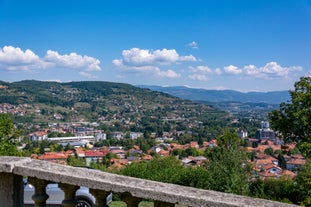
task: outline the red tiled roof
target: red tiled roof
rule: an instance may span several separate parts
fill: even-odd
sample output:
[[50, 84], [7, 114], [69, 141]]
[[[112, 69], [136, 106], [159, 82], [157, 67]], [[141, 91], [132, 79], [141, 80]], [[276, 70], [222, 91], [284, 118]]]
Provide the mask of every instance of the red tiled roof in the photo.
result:
[[287, 161], [287, 164], [299, 165], [303, 165], [306, 164], [307, 161], [304, 159], [291, 159]]
[[284, 170], [282, 174], [285, 176], [287, 176], [291, 178], [293, 178], [297, 175], [295, 173], [289, 170]]
[[86, 150], [85, 153], [85, 157], [102, 157], [106, 155], [107, 153], [107, 152], [100, 150]]
[[197, 148], [199, 146], [197, 141], [191, 141], [190, 143], [190, 147], [193, 148]]
[[169, 151], [161, 150], [157, 153], [160, 154], [162, 156], [169, 156]]
[[150, 160], [154, 158], [150, 155], [146, 155], [142, 157], [142, 160]]
[[39, 156], [38, 159], [43, 160], [52, 160], [63, 159], [67, 159], [68, 156], [64, 153], [60, 152], [50, 152]]
[[111, 153], [116, 154], [125, 153], [125, 150], [121, 149], [114, 149], [110, 151]]
[[263, 167], [265, 171], [266, 170], [269, 170], [273, 168], [275, 168], [279, 170], [280, 171], [281, 171], [283, 170], [279, 167], [271, 163], [268, 164]]

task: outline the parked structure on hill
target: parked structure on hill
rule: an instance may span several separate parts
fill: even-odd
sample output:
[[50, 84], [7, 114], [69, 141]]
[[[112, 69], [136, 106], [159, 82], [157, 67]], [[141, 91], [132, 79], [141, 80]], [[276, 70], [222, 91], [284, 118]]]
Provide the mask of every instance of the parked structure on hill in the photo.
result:
[[260, 140], [265, 139], [273, 141], [277, 140], [276, 139], [275, 132], [269, 128], [269, 122], [267, 121], [262, 121], [261, 124], [261, 128], [256, 131], [255, 137]]

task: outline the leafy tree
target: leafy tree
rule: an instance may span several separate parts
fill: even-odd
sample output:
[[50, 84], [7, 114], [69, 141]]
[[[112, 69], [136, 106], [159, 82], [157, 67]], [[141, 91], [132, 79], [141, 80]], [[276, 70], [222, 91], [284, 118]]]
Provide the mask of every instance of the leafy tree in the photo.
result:
[[170, 183], [180, 183], [180, 177], [184, 167], [182, 165], [180, 161], [173, 156], [169, 156], [167, 157], [161, 157], [155, 158], [148, 162], [142, 161], [137, 163], [133, 163], [128, 166], [128, 167], [123, 169], [121, 173], [124, 175], [141, 178], [158, 181]]
[[82, 159], [74, 156], [69, 156], [67, 159], [67, 164], [71, 166], [79, 167], [83, 167], [86, 166], [85, 160]]
[[301, 141], [306, 142], [311, 141], [311, 81], [311, 77], [301, 77], [299, 81], [294, 84], [295, 89], [289, 91], [291, 98], [290, 102], [280, 104], [280, 109], [272, 111], [269, 115], [270, 122], [272, 127], [282, 133], [286, 141]]
[[297, 146], [302, 155], [305, 157], [311, 158], [311, 143], [309, 142], [301, 142], [303, 143], [299, 143], [298, 146]]
[[19, 156], [20, 154], [16, 146], [12, 141], [11, 139], [12, 139], [14, 132], [14, 126], [11, 117], [7, 114], [0, 114], [0, 156]]
[[311, 161], [309, 160], [302, 168], [302, 169], [296, 177], [295, 180], [295, 185], [297, 202], [303, 205], [307, 206], [311, 206], [311, 191], [310, 193], [311, 185]]
[[287, 177], [282, 177], [278, 179], [269, 179], [263, 180], [259, 178], [254, 181], [253, 180], [250, 184], [250, 195], [259, 198], [272, 200], [284, 202], [289, 203], [296, 203], [296, 195], [294, 183], [292, 180]]
[[267, 156], [268, 155], [273, 156], [274, 153], [272, 148], [270, 147], [269, 147], [265, 149], [264, 152]]
[[225, 134], [217, 139], [218, 147], [211, 148], [208, 157], [210, 161], [206, 164], [207, 168], [208, 180], [208, 184], [210, 189], [223, 192], [239, 194], [244, 195], [248, 195], [249, 180], [251, 169], [248, 163], [248, 158], [247, 154], [240, 145], [240, 140], [235, 133], [226, 132]]
[[10, 118], [9, 114], [0, 114], [0, 138], [4, 138], [8, 139], [10, 134], [11, 136], [13, 132], [13, 129], [14, 125], [13, 125], [11, 117]]
[[279, 154], [277, 158], [278, 160], [278, 166], [282, 168], [282, 169], [286, 169], [286, 161], [283, 155], [281, 154]]

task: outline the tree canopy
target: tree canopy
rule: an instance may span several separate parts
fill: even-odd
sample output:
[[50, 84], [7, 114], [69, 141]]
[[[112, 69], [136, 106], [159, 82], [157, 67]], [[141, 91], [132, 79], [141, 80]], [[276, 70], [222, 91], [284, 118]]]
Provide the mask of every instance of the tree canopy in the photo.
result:
[[285, 103], [284, 102], [280, 104], [280, 109], [272, 111], [269, 115], [270, 122], [272, 127], [280, 132], [283, 136], [286, 141], [290, 141], [309, 142], [311, 141], [311, 94], [311, 77], [301, 77], [299, 81], [295, 82], [294, 89], [289, 91], [292, 100]]
[[14, 133], [13, 134], [14, 129], [14, 125], [13, 125], [11, 117], [7, 114], [0, 114], [0, 156], [5, 156], [3, 155], [12, 156], [20, 155], [20, 153], [16, 147], [14, 143], [12, 143], [10, 139], [13, 137]]

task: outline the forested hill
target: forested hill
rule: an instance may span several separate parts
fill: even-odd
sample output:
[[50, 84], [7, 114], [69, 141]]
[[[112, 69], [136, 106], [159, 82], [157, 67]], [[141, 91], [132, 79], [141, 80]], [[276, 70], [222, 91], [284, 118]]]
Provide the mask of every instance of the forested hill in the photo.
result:
[[46, 82], [31, 80], [10, 83], [4, 82], [0, 82], [0, 104], [6, 104], [14, 108], [14, 113], [18, 112], [23, 115], [18, 118], [22, 121], [23, 119], [35, 122], [70, 121], [102, 121], [110, 122], [114, 120], [123, 123], [134, 122], [133, 126], [139, 126], [151, 124], [165, 120], [184, 120], [183, 124], [196, 122], [220, 123], [224, 126], [227, 122], [228, 114], [205, 104], [200, 104], [185, 100], [160, 92], [144, 89], [127, 84], [96, 81], [74, 82], [61, 83], [55, 82]]
[[245, 92], [245, 93], [237, 91], [231, 90], [212, 90], [192, 88], [181, 86], [164, 87], [158, 86], [149, 86], [143, 85], [145, 86], [139, 86], [143, 88], [148, 88], [152, 90], [159, 91], [173, 95], [178, 97], [195, 101], [214, 102], [236, 102], [247, 103], [245, 102], [256, 103], [279, 104], [282, 102], [286, 102], [291, 99], [288, 91], [283, 91], [261, 92]]

